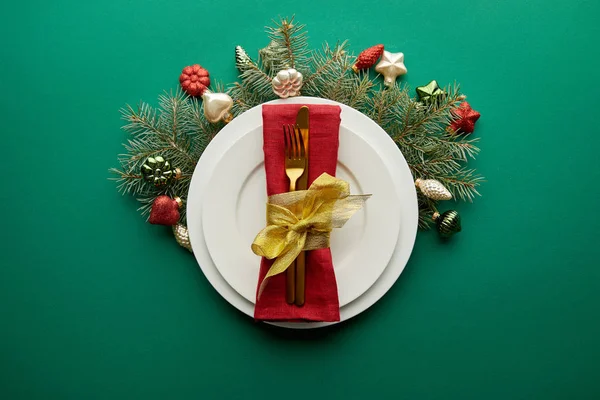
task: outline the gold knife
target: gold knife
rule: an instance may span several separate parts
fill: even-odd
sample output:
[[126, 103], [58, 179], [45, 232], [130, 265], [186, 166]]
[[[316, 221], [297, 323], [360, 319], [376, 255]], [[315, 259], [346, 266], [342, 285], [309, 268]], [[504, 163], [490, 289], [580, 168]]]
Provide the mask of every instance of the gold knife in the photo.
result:
[[[304, 143], [306, 158], [306, 166], [303, 175], [298, 179], [296, 189], [299, 190], [304, 190], [308, 189], [308, 174], [310, 162], [309, 151], [309, 108], [306, 106], [302, 106], [299, 110], [297, 115], [296, 122], [300, 130]], [[295, 283], [296, 287], [295, 294], [295, 304], [298, 306], [302, 306], [305, 301], [305, 252], [301, 251], [296, 260], [296, 270]]]

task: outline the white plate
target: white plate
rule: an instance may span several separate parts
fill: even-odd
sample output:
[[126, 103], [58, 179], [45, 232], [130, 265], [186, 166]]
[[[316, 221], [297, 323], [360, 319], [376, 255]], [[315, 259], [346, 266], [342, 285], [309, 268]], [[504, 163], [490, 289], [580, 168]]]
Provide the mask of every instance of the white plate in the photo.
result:
[[[418, 211], [416, 193], [411, 173], [400, 151], [388, 135], [373, 121], [359, 112], [345, 105], [324, 99], [303, 97], [269, 102], [275, 104], [297, 103], [310, 104], [338, 104], [341, 108], [342, 127], [352, 130], [375, 148], [390, 171], [395, 171], [392, 175], [395, 189], [400, 200], [398, 206], [402, 221], [395, 251], [387, 267], [374, 285], [365, 293], [354, 301], [340, 309], [341, 322], [351, 318], [364, 311], [380, 299], [389, 289], [400, 275], [410, 256], [416, 235], [418, 219]], [[253, 316], [254, 305], [236, 292], [221, 275], [216, 268], [206, 246], [203, 229], [202, 206], [209, 187], [209, 182], [219, 160], [233, 144], [250, 131], [261, 127], [262, 123], [261, 105], [241, 115], [228, 124], [211, 142], [197, 164], [190, 186], [187, 206], [189, 234], [196, 258], [203, 272], [210, 283], [228, 302], [248, 316]], [[281, 323], [276, 325], [292, 328], [314, 328], [330, 325], [330, 323]]]
[[[252, 253], [250, 246], [256, 235], [265, 225], [266, 182], [265, 178], [262, 128], [257, 128], [249, 131], [228, 150], [215, 167], [203, 205], [203, 231], [209, 252], [218, 270], [225, 279], [238, 293], [251, 302], [255, 301], [260, 258]], [[394, 251], [398, 237], [400, 222], [399, 202], [390, 173], [378, 154], [366, 141], [349, 129], [342, 127], [340, 131], [340, 143], [338, 157], [337, 176], [349, 182], [352, 194], [373, 194], [363, 208], [353, 216], [343, 228], [334, 230], [331, 234], [331, 248], [337, 282], [340, 306], [344, 306], [357, 298], [369, 289], [379, 277], [387, 265]]]

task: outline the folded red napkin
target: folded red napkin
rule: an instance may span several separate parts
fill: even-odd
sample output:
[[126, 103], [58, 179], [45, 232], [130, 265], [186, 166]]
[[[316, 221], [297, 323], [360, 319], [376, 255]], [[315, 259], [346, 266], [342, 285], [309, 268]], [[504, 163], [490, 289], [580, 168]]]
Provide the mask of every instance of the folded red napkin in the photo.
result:
[[[301, 307], [287, 304], [285, 299], [286, 281], [285, 273], [272, 277], [259, 298], [257, 298], [254, 315], [256, 319], [270, 321], [340, 321], [339, 304], [337, 288], [330, 248], [307, 251], [306, 261], [305, 304]], [[262, 105], [263, 122], [264, 156], [268, 196], [289, 191], [289, 182], [285, 170], [283, 124], [296, 124], [296, 115], [302, 104], [288, 104], [284, 105]], [[309, 122], [310, 126], [309, 151], [308, 186], [324, 172], [335, 176], [338, 155], [340, 116], [341, 110], [339, 106], [325, 105], [309, 105]], [[259, 286], [274, 260], [262, 258], [259, 276]]]

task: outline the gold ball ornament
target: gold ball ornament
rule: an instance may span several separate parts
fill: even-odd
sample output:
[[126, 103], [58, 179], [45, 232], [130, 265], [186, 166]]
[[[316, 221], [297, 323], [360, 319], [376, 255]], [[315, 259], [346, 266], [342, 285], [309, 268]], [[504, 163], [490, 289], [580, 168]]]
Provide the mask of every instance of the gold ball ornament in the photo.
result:
[[279, 71], [276, 76], [272, 80], [273, 92], [281, 98], [285, 98], [297, 96], [300, 94], [300, 90], [302, 86], [303, 81], [303, 77], [301, 73], [294, 69], [290, 68]]
[[452, 199], [452, 195], [450, 191], [440, 182], [434, 179], [415, 179], [415, 186], [427, 197], [434, 200], [448, 200]]
[[227, 123], [233, 118], [233, 116], [230, 111], [233, 105], [233, 100], [227, 93], [216, 93], [206, 90], [202, 96], [203, 100], [204, 113], [207, 120], [213, 124], [222, 120]]
[[384, 85], [388, 87], [393, 86], [398, 76], [403, 75], [407, 73], [407, 69], [404, 64], [404, 55], [402, 52], [396, 53], [392, 53], [388, 51], [384, 50], [382, 58], [376, 66], [374, 70], [384, 76]]
[[459, 215], [457, 211], [453, 210], [448, 210], [441, 214], [436, 212], [433, 217], [436, 223], [436, 229], [442, 238], [448, 238], [461, 231], [461, 220]]
[[176, 240], [179, 245], [185, 248], [191, 252], [193, 252], [190, 240], [187, 226], [180, 223], [176, 223], [178, 224], [172, 226], [173, 233]]

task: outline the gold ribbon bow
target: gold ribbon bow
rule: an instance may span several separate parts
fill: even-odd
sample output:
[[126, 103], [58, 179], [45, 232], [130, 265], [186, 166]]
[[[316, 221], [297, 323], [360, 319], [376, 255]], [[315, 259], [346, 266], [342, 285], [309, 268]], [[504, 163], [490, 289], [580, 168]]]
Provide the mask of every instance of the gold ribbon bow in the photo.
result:
[[285, 271], [302, 251], [329, 247], [329, 234], [333, 228], [341, 228], [351, 216], [362, 207], [370, 195], [350, 195], [350, 188], [347, 182], [324, 173], [315, 180], [308, 190], [291, 192], [270, 196], [267, 203], [267, 226], [258, 233], [252, 245], [252, 250], [256, 255], [265, 257], [269, 259], [276, 259], [262, 281], [258, 294], [260, 296], [269, 278]]

